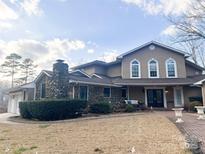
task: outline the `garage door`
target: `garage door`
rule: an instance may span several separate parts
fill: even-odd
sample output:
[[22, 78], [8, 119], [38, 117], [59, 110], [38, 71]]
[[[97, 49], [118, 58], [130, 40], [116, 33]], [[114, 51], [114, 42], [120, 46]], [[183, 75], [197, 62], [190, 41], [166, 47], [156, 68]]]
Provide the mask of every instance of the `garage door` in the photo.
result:
[[19, 102], [23, 100], [22, 97], [22, 93], [18, 92], [20, 93], [17, 93], [10, 95], [8, 108], [8, 112], [18, 114], [20, 114], [19, 109]]

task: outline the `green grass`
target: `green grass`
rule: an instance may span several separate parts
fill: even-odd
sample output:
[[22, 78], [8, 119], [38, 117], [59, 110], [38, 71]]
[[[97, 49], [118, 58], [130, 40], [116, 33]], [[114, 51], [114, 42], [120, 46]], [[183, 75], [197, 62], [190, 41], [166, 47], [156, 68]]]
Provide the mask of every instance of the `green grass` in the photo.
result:
[[30, 147], [30, 151], [31, 150], [38, 148], [37, 146], [34, 146]]
[[13, 152], [15, 153], [13, 154], [21, 154], [26, 151], [30, 149], [22, 147], [21, 147]]
[[3, 141], [7, 139], [1, 138], [0, 137], [0, 141]]
[[39, 125], [39, 128], [46, 128], [50, 126], [49, 124], [45, 124], [43, 125]]

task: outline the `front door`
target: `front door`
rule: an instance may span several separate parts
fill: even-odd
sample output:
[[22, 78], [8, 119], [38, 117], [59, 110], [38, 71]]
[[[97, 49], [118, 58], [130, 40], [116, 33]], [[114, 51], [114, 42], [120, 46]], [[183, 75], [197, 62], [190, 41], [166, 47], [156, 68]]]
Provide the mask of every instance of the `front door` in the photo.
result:
[[149, 107], [164, 107], [163, 91], [163, 89], [147, 89], [147, 102]]

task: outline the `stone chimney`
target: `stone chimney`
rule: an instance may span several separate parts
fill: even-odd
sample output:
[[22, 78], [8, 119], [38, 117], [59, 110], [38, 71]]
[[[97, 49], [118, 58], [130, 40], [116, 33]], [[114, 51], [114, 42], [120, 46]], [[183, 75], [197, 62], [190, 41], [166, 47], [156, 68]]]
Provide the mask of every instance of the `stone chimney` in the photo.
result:
[[55, 98], [64, 98], [68, 97], [68, 88], [69, 84], [68, 73], [68, 64], [64, 63], [64, 60], [59, 60], [61, 59], [55, 61], [57, 62], [54, 64], [53, 65], [53, 73], [51, 85], [52, 91], [52, 97]]

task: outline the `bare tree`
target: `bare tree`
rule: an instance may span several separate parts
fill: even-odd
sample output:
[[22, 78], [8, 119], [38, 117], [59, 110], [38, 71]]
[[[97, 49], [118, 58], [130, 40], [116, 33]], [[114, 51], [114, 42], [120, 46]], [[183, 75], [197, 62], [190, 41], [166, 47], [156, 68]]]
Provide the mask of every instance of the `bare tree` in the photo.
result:
[[203, 50], [205, 47], [205, 42], [204, 44], [205, 38], [205, 1], [203, 0], [191, 0], [191, 2], [189, 6], [189, 9], [180, 16], [172, 16], [167, 19], [173, 24], [176, 29], [176, 35], [173, 40], [173, 38], [172, 37], [172, 42], [179, 44], [191, 55], [191, 59], [192, 59], [194, 63], [201, 65], [205, 68], [205, 51]]
[[178, 39], [179, 41], [183, 41], [198, 40], [205, 40], [205, 1], [203, 0], [192, 0], [190, 6], [189, 4], [189, 9], [180, 16], [176, 17], [176, 16], [169, 17], [169, 21], [179, 30]]

